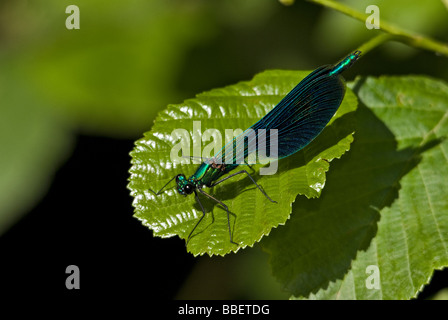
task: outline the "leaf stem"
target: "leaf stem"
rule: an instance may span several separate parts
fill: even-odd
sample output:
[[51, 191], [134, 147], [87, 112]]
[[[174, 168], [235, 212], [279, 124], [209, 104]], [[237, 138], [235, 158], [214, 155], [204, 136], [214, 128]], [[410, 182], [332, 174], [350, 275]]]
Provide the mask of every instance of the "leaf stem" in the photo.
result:
[[376, 47], [388, 41], [390, 41], [396, 39], [396, 37], [395, 36], [390, 34], [383, 33], [381, 34], [376, 36], [372, 38], [366, 42], [357, 49], [358, 50], [362, 52], [362, 55], [364, 55]]
[[[366, 48], [368, 52], [374, 47], [386, 41], [395, 40], [419, 48], [436, 52], [445, 56], [448, 57], [448, 45], [433, 39], [424, 36], [401, 28], [382, 19], [380, 26], [382, 31], [388, 34], [390, 38], [385, 37], [383, 38], [376, 37], [372, 39], [370, 45], [369, 42], [362, 46], [369, 44]], [[358, 11], [340, 3], [330, 0], [307, 0], [310, 2], [318, 4], [328, 8], [330, 8], [363, 22], [367, 19], [369, 15]]]

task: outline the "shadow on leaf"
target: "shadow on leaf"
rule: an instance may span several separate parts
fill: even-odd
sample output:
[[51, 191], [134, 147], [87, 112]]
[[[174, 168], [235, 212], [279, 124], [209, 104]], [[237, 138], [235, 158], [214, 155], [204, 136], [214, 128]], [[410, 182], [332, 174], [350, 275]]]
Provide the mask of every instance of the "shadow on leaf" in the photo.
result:
[[327, 176], [327, 182], [319, 199], [307, 199], [300, 195], [293, 205], [293, 213], [290, 220], [286, 225], [273, 231], [270, 237], [263, 240], [262, 246], [271, 256], [270, 261], [274, 276], [281, 282], [286, 290], [299, 297], [307, 297], [321, 289], [326, 289], [330, 282], [342, 279], [351, 268], [351, 264], [359, 251], [367, 249], [377, 232], [377, 224], [381, 217], [380, 212], [383, 208], [388, 207], [397, 199], [401, 179], [421, 161], [421, 153], [439, 144], [440, 140], [434, 139], [419, 148], [408, 148], [397, 151], [397, 142], [391, 131], [365, 105], [360, 105], [355, 113], [356, 121], [355, 139], [348, 154], [344, 155], [341, 160], [334, 162]]

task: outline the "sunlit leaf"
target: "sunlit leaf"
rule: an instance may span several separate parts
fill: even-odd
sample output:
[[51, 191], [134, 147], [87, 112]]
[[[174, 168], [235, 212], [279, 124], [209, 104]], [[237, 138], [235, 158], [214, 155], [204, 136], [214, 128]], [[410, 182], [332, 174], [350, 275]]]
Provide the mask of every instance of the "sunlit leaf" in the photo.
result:
[[[271, 71], [258, 74], [253, 80], [204, 93], [179, 105], [172, 105], [159, 114], [151, 131], [146, 133], [144, 138], [138, 140], [132, 154], [132, 165], [129, 187], [134, 198], [135, 215], [159, 237], [170, 237], [176, 235], [185, 240], [202, 214], [201, 209], [192, 195], [185, 197], [178, 194], [174, 188], [174, 183], [158, 197], [154, 194], [174, 176], [182, 172], [188, 176], [194, 173], [198, 165], [171, 164], [170, 151], [177, 142], [171, 138], [171, 132], [175, 129], [186, 129], [194, 138], [191, 143], [199, 141], [197, 129], [193, 135], [193, 121], [200, 121], [200, 132], [212, 128], [218, 129], [224, 137], [225, 129], [246, 129], [260, 119], [280, 101], [308, 72]], [[325, 174], [329, 168], [329, 162], [345, 153], [351, 147], [353, 128], [351, 116], [356, 108], [357, 102], [352, 92], [348, 89], [344, 101], [333, 119], [321, 134], [307, 147], [294, 155], [279, 161], [278, 172], [274, 175], [258, 175], [259, 165], [254, 166], [253, 175], [269, 196], [279, 203], [272, 203], [257, 189], [245, 175], [241, 175], [206, 191], [225, 203], [231, 212], [231, 226], [234, 241], [238, 242], [239, 246], [230, 243], [226, 212], [219, 205], [208, 199], [202, 199], [207, 214], [190, 240], [187, 250], [194, 254], [224, 255], [241, 247], [252, 246], [264, 236], [270, 233], [271, 229], [286, 222], [291, 212], [291, 205], [299, 194], [304, 198], [318, 197], [326, 182]]]

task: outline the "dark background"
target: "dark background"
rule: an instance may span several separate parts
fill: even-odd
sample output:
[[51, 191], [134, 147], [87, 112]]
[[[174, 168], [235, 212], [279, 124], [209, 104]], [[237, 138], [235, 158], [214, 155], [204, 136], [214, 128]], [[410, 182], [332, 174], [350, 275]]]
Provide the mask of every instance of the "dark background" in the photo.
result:
[[[183, 241], [176, 239], [160, 239], [152, 237], [152, 233], [133, 217], [132, 200], [126, 187], [128, 175], [126, 169], [129, 165], [129, 152], [133, 146], [133, 141], [91, 137], [80, 135], [72, 156], [56, 174], [48, 193], [29, 214], [2, 236], [0, 243], [2, 258], [0, 270], [0, 287], [22, 294], [46, 291], [52, 295], [70, 294], [65, 285], [66, 267], [73, 264], [79, 266], [82, 292], [88, 295], [120, 295], [124, 292], [144, 292], [148, 298], [159, 299], [174, 298], [177, 292], [192, 268], [195, 260], [192, 255], [186, 252]], [[103, 183], [101, 189], [87, 182], [95, 175]], [[98, 201], [98, 199], [108, 199], [113, 201]], [[99, 166], [103, 167], [99, 174], [97, 170]]]

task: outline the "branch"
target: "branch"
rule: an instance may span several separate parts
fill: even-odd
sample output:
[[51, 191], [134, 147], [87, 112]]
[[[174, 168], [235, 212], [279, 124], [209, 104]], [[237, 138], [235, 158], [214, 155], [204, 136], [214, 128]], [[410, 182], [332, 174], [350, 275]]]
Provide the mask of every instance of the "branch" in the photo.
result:
[[[389, 35], [389, 37], [385, 37], [379, 38], [382, 36], [375, 37], [370, 45], [375, 44], [377, 45], [387, 40], [395, 40], [409, 45], [415, 47], [436, 52], [445, 56], [448, 57], [448, 45], [438, 41], [413, 32], [403, 29], [388, 22], [381, 19], [381, 30]], [[314, 3], [333, 9], [358, 20], [365, 22], [369, 15], [355, 10], [343, 4], [330, 0], [307, 0], [310, 2]], [[374, 47], [371, 47], [366, 48], [369, 50]]]

